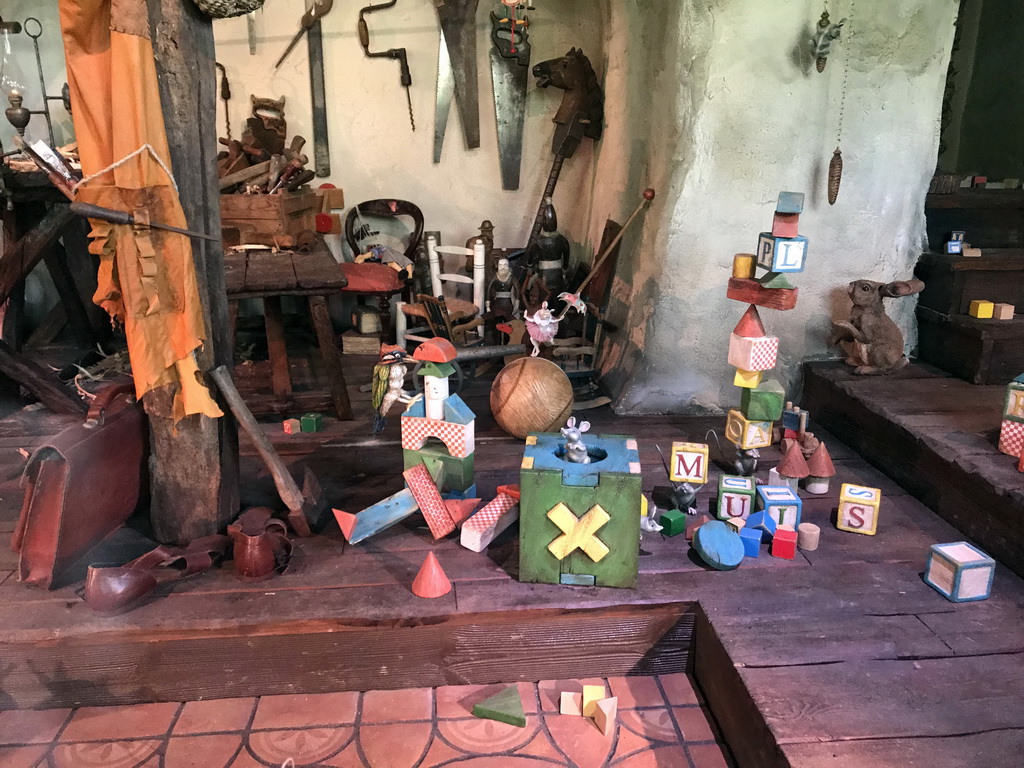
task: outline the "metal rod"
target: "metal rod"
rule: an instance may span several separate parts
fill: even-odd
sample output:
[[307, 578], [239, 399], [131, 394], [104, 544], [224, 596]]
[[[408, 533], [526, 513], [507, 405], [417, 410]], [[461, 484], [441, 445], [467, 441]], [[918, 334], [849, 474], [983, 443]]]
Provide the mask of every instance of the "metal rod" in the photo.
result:
[[45, 116], [49, 138], [50, 146], [56, 148], [56, 143], [49, 108], [46, 84], [44, 78], [39, 45], [37, 40], [42, 33], [42, 26], [38, 19], [31, 17], [25, 20], [26, 28], [29, 21], [35, 21], [39, 26], [39, 34], [33, 35], [26, 30], [33, 41], [34, 51], [37, 64], [37, 70], [40, 86], [40, 92], [43, 104], [43, 109], [41, 113]]

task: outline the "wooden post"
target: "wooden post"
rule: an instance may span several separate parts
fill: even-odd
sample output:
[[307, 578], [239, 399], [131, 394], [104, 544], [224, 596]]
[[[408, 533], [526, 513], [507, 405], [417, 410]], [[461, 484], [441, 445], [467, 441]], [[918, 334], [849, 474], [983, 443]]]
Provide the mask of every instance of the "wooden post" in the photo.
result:
[[[219, 191], [215, 160], [217, 148], [214, 42], [211, 21], [189, 0], [147, 0], [162, 106], [171, 155], [170, 160], [180, 191], [180, 198], [190, 229], [215, 233], [220, 231]], [[160, 541], [182, 543], [221, 530], [239, 512], [237, 427], [225, 403], [220, 404], [226, 415], [218, 420], [194, 415], [174, 425], [171, 417], [172, 389], [164, 388], [149, 393], [143, 400], [151, 424], [151, 516], [155, 535]], [[192, 243], [199, 292], [206, 328], [206, 344], [196, 353], [201, 372], [222, 365], [232, 366], [233, 351], [229, 336], [228, 305], [225, 291], [222, 247], [215, 243], [193, 238]]]

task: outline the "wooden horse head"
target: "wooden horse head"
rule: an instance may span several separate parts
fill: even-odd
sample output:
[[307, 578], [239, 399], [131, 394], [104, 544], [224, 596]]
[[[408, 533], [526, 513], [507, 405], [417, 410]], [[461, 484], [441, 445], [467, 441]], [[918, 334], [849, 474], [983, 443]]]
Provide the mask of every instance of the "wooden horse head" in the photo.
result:
[[561, 104], [553, 120], [556, 124], [565, 125], [572, 123], [577, 116], [584, 128], [583, 135], [596, 140], [601, 139], [604, 117], [604, 94], [589, 59], [582, 51], [573, 47], [565, 56], [538, 63], [533, 69], [533, 74], [538, 80], [538, 86], [542, 88], [553, 86], [565, 91]]

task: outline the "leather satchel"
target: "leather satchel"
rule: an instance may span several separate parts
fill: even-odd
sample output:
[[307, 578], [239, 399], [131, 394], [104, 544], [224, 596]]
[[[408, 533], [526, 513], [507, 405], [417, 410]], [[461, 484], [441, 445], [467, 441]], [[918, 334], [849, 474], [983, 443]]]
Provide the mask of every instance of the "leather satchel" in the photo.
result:
[[19, 521], [12, 538], [12, 549], [19, 554], [18, 580], [49, 589], [59, 585], [61, 574], [126, 521], [134, 511], [139, 499], [146, 463], [144, 418], [141, 405], [135, 402], [133, 383], [110, 385], [95, 396], [84, 423], [65, 429], [48, 442], [38, 447], [29, 458], [22, 477], [25, 494]]

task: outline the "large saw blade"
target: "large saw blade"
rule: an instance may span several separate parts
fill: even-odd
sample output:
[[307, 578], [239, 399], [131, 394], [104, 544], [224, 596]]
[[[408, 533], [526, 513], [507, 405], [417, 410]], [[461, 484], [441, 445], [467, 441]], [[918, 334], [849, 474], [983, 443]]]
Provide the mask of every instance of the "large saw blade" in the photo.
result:
[[493, 27], [492, 36], [493, 46], [490, 52], [492, 81], [494, 96], [502, 185], [504, 190], [514, 190], [519, 189], [525, 113], [530, 67], [530, 46], [527, 32], [528, 20], [517, 21], [507, 18], [502, 18], [492, 12], [491, 17]]
[[441, 27], [447, 47], [455, 86], [455, 93], [468, 149], [479, 148], [480, 141], [479, 93], [477, 59], [477, 46], [475, 22], [478, 0], [445, 0], [444, 5], [437, 8]]
[[435, 164], [440, 163], [455, 85], [453, 72], [443, 29], [440, 34], [440, 41], [438, 57], [438, 73], [435, 110], [434, 154], [432, 159]]

